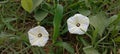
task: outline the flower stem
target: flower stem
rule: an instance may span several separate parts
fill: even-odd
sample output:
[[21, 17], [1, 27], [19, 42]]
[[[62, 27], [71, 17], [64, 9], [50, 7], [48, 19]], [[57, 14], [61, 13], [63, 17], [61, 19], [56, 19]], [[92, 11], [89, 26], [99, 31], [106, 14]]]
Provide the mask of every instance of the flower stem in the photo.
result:
[[88, 42], [83, 39], [83, 37], [79, 36], [78, 35], [78, 39], [82, 42], [84, 46], [89, 46]]

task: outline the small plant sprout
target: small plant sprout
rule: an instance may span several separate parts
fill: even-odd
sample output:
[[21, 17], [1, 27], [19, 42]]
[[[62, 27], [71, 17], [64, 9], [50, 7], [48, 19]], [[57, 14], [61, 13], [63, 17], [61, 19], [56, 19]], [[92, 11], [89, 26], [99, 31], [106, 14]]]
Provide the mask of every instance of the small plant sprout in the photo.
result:
[[45, 28], [41, 26], [37, 26], [33, 28], [28, 31], [29, 40], [32, 46], [37, 46], [41, 47], [45, 46], [45, 45], [47, 42], [49, 38], [49, 35]]
[[74, 16], [70, 17], [67, 21], [68, 29], [70, 33], [75, 34], [83, 34], [87, 31], [89, 24], [89, 18], [81, 14], [75, 14]]

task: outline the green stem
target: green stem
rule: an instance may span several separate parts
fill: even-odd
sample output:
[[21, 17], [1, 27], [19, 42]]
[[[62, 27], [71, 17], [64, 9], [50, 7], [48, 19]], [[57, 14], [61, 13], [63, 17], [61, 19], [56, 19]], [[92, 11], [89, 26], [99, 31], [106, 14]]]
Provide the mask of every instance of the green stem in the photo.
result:
[[83, 39], [83, 37], [79, 36], [78, 35], [78, 39], [82, 42], [84, 46], [89, 46], [88, 42]]
[[97, 38], [98, 30], [95, 30], [93, 33], [92, 42], [93, 47], [94, 46], [96, 42]]
[[99, 43], [109, 36], [111, 30], [109, 30], [107, 34], [105, 35], [107, 36], [105, 36], [99, 40], [95, 43], [95, 49]]
[[80, 31], [81, 29], [91, 40], [92, 38], [93, 37], [82, 29], [80, 27]]

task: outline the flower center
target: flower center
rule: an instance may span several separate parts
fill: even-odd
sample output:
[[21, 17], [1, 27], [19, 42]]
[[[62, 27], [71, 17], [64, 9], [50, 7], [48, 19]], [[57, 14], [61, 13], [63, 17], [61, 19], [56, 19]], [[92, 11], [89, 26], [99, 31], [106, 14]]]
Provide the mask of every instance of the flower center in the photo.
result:
[[80, 25], [80, 23], [77, 23], [76, 26], [79, 27]]
[[42, 34], [40, 33], [39, 32], [38, 37], [42, 37]]

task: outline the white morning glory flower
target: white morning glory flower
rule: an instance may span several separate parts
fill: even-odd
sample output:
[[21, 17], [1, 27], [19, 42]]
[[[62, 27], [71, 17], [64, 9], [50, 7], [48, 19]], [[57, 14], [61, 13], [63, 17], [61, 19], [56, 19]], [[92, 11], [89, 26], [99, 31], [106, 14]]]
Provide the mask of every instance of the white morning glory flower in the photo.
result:
[[28, 31], [29, 40], [32, 46], [37, 46], [41, 47], [45, 46], [45, 45], [47, 42], [49, 38], [49, 35], [45, 28], [41, 26], [37, 26], [33, 28]]
[[68, 29], [70, 33], [75, 34], [83, 34], [87, 31], [89, 24], [89, 18], [81, 14], [75, 14], [74, 16], [70, 17], [67, 21]]

